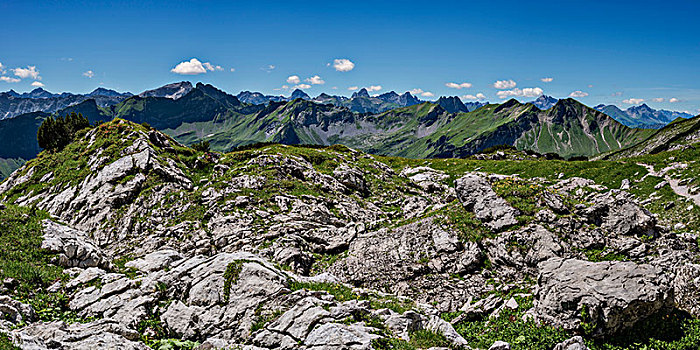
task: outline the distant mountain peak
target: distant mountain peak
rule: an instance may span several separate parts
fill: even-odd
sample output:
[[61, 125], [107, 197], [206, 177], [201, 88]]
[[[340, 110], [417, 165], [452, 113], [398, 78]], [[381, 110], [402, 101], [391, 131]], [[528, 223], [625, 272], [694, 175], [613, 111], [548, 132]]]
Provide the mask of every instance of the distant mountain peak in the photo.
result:
[[459, 97], [455, 96], [448, 97], [442, 96], [435, 102], [446, 111], [452, 114], [454, 113], [467, 112], [469, 111], [465, 104], [461, 100]]
[[301, 99], [306, 100], [310, 99], [310, 96], [302, 90], [300, 89], [296, 89], [292, 92], [291, 97], [292, 100], [297, 99]]
[[193, 88], [191, 82], [187, 81], [183, 81], [181, 82], [167, 84], [161, 87], [152, 90], [148, 90], [141, 93], [138, 97], [163, 97], [172, 99], [176, 100], [184, 96], [190, 92]]
[[555, 98], [550, 96], [545, 95], [541, 95], [535, 100], [527, 103], [534, 105], [538, 108], [542, 110], [546, 110], [549, 109], [555, 105], [558, 101], [559, 100]]
[[129, 92], [121, 93], [111, 89], [107, 89], [102, 87], [98, 87], [90, 93], [86, 95], [91, 97], [96, 96], [120, 97], [127, 97], [133, 95]]
[[40, 87], [38, 87], [31, 91], [31, 92], [20, 95], [20, 97], [27, 98], [50, 98], [58, 96], [58, 95], [49, 92]]
[[351, 98], [364, 97], [369, 98], [370, 96], [366, 88], [362, 88], [362, 89], [354, 93], [353, 93]]

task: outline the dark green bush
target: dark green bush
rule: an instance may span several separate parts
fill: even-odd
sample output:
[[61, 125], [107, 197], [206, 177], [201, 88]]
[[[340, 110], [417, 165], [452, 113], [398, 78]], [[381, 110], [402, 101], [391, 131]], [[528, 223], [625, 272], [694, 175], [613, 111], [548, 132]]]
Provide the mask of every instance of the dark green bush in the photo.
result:
[[199, 152], [209, 152], [210, 150], [210, 143], [207, 141], [202, 141], [198, 143], [196, 143], [191, 145], [191, 148]]
[[56, 117], [50, 116], [42, 122], [37, 133], [37, 138], [39, 146], [44, 149], [51, 150], [61, 150], [73, 140], [77, 132], [90, 126], [89, 120], [80, 114], [73, 113], [62, 117], [58, 116]]

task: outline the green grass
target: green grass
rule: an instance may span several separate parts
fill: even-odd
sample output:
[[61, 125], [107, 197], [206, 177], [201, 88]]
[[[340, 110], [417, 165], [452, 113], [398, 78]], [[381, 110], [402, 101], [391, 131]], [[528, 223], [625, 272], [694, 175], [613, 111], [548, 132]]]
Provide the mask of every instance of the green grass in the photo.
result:
[[20, 350], [20, 348], [16, 346], [10, 341], [8, 336], [0, 332], [0, 350]]
[[63, 320], [68, 322], [89, 321], [89, 319], [82, 319], [68, 308], [68, 297], [60, 290], [56, 292], [47, 292], [48, 287], [57, 282], [65, 282], [67, 278], [61, 267], [52, 264], [53, 255], [40, 248], [42, 240], [43, 231], [42, 220], [48, 218], [48, 213], [31, 208], [8, 205], [6, 209], [0, 211], [0, 279], [12, 278], [18, 281], [18, 286], [8, 294], [13, 298], [29, 304], [34, 308], [39, 319], [44, 321]]
[[393, 297], [382, 297], [374, 295], [360, 294], [355, 293], [351, 288], [339, 283], [319, 282], [306, 282], [290, 281], [289, 286], [290, 290], [294, 291], [303, 289], [315, 291], [324, 291], [334, 296], [335, 300], [339, 302], [343, 302], [351, 300], [370, 300], [371, 308], [375, 309], [388, 308], [398, 313], [402, 313], [415, 307], [412, 302]]

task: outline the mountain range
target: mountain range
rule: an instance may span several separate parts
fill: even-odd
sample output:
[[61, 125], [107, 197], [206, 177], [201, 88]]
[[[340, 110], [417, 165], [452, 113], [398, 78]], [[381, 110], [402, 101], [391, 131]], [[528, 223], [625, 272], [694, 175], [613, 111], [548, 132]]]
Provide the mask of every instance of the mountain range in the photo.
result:
[[614, 105], [605, 105], [601, 104], [594, 107], [595, 109], [603, 112], [624, 124], [631, 127], [650, 128], [658, 129], [663, 127], [678, 118], [690, 118], [694, 116], [688, 113], [665, 110], [657, 110], [653, 109], [646, 104], [642, 104], [638, 106], [633, 106], [623, 110]]
[[30, 92], [20, 94], [12, 90], [6, 92], [0, 93], [0, 120], [15, 117], [22, 114], [36, 112], [53, 113], [68, 107], [82, 102], [89, 99], [93, 99], [100, 107], [105, 107], [114, 105], [133, 95], [130, 93], [120, 93], [116, 91], [102, 88], [98, 88], [87, 94], [79, 94], [65, 93], [57, 94], [51, 93], [41, 88], [36, 88]]
[[[563, 157], [592, 156], [633, 145], [651, 134], [651, 130], [630, 128], [605, 115], [572, 99], [560, 100], [550, 109], [542, 110], [531, 104], [510, 100], [500, 104], [472, 103], [464, 105], [458, 97], [443, 97], [435, 102], [422, 102], [408, 93], [401, 95], [392, 92], [373, 97], [364, 89], [345, 99], [324, 95], [312, 99], [300, 90], [295, 91], [293, 100], [270, 101], [266, 104], [249, 104], [209, 84], [181, 82], [127, 97], [119, 95], [121, 102], [110, 105], [99, 105], [95, 99], [87, 99], [57, 111], [60, 115], [72, 112], [81, 113], [93, 123], [119, 118], [139, 123], [145, 123], [170, 135], [185, 145], [207, 140], [216, 151], [229, 151], [237, 147], [260, 142], [274, 142], [286, 144], [313, 144], [326, 145], [341, 144], [375, 154], [410, 157], [465, 157], [490, 147], [504, 144], [541, 153], [555, 153]], [[4, 176], [24, 160], [31, 159], [41, 150], [36, 143], [36, 131], [43, 120], [53, 111], [27, 113], [0, 121], [0, 158], [5, 159]], [[409, 105], [375, 113], [369, 112], [403, 104]], [[362, 113], [352, 109], [348, 105], [361, 106], [367, 106]], [[61, 97], [32, 98], [41, 102]]]

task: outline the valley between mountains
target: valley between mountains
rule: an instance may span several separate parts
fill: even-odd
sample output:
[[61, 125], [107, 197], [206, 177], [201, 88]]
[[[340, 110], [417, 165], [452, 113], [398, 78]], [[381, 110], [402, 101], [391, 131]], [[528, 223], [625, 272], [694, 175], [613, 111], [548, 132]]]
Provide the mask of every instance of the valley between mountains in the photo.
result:
[[[471, 349], [544, 349], [549, 350], [700, 349], [700, 186], [700, 118], [679, 118], [659, 129], [634, 129], [572, 99], [557, 100], [548, 109], [514, 100], [471, 108], [450, 98], [361, 113], [339, 104], [359, 104], [364, 95], [334, 103], [318, 103], [304, 97], [252, 105], [206, 84], [169, 86], [166, 91], [130, 96], [107, 107], [88, 99], [60, 112], [78, 111], [94, 124], [78, 131], [64, 148], [41, 150], [36, 143], [37, 128], [51, 113], [37, 111], [0, 120], [6, 176], [0, 184], [0, 348], [5, 349]], [[409, 96], [397, 94], [392, 103], [405, 103]]]

